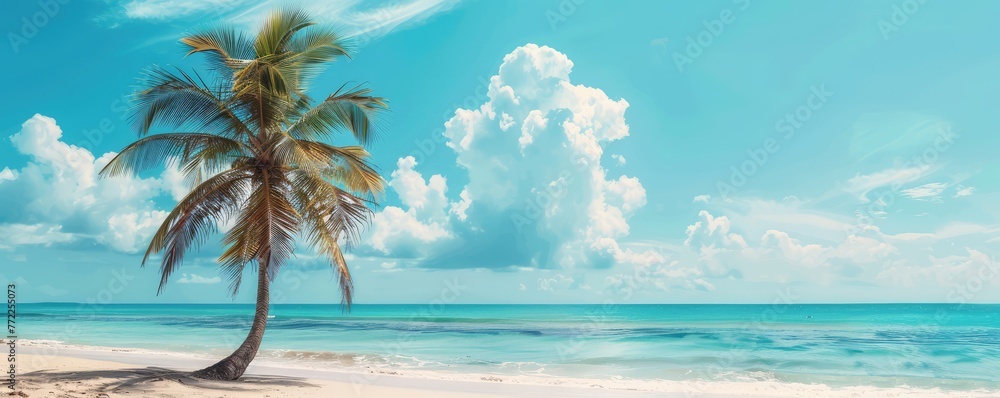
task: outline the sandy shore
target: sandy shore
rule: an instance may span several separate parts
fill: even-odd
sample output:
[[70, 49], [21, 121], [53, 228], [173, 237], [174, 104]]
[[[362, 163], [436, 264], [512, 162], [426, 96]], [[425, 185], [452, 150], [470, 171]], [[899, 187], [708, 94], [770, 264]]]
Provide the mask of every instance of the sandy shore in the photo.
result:
[[997, 391], [956, 392], [931, 389], [856, 387], [832, 388], [824, 385], [766, 382], [666, 382], [651, 384], [625, 383], [617, 385], [582, 384], [577, 380], [547, 379], [542, 381], [512, 377], [477, 375], [442, 376], [438, 378], [416, 377], [389, 370], [374, 370], [364, 373], [339, 370], [298, 368], [255, 363], [241, 380], [234, 382], [214, 382], [192, 378], [187, 374], [192, 370], [211, 364], [211, 360], [178, 354], [124, 349], [92, 348], [73, 346], [28, 346], [19, 350], [17, 357], [17, 389], [13, 396], [66, 398], [165, 397], [324, 397], [329, 396], [386, 398], [390, 397], [441, 398], [467, 397], [474, 398], [499, 397], [683, 397], [699, 398], [766, 397], [1000, 397]]
[[[499, 378], [475, 382], [410, 378], [387, 374], [370, 375], [260, 366], [252, 366], [246, 375], [237, 382], [219, 382], [202, 380], [190, 377], [188, 372], [209, 363], [195, 364], [189, 359], [179, 359], [175, 357], [153, 358], [146, 353], [83, 351], [70, 348], [63, 350], [69, 355], [18, 354], [18, 386], [13, 396], [54, 398], [179, 397], [220, 397], [233, 398], [266, 397], [282, 398], [335, 396], [384, 398], [393, 397], [433, 398], [558, 397], [572, 397], [597, 395], [604, 397], [643, 397], [662, 396], [644, 392], [621, 391], [609, 393], [605, 391], [572, 387], [502, 384], [503, 380]], [[127, 361], [116, 361], [86, 358], [104, 356]], [[165, 364], [156, 366], [140, 366], [134, 362]]]

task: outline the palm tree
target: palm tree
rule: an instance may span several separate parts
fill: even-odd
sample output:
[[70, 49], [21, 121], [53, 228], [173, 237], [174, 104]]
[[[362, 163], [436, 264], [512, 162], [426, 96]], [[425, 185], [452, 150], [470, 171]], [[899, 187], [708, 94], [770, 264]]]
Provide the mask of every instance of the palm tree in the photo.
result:
[[[194, 372], [195, 377], [233, 381], [243, 374], [260, 347], [267, 322], [270, 282], [290, 259], [298, 236], [327, 259], [338, 277], [343, 306], [349, 310], [354, 286], [340, 246], [350, 247], [371, 215], [370, 207], [382, 193], [384, 181], [369, 162], [370, 154], [361, 146], [335, 146], [326, 142], [341, 134], [350, 134], [363, 146], [377, 138], [377, 116], [388, 108], [385, 100], [364, 87], [341, 88], [318, 103], [306, 95], [307, 83], [329, 62], [348, 54], [345, 39], [331, 30], [321, 28], [302, 10], [282, 9], [269, 14], [253, 37], [221, 24], [187, 36], [180, 40], [191, 53], [207, 56], [210, 85], [200, 74], [155, 67], [148, 69], [141, 89], [135, 93], [132, 122], [140, 138], [125, 148], [101, 172], [102, 176], [133, 175], [154, 166], [176, 162], [194, 188], [172, 210], [152, 238], [141, 264], [159, 253], [161, 277], [157, 295], [164, 290], [172, 273], [182, 264], [185, 255], [219, 232], [219, 224], [232, 223], [221, 239], [225, 249], [218, 260], [222, 273], [229, 277], [231, 294], [236, 295], [248, 265], [255, 267], [257, 278], [256, 311], [246, 340], [230, 355], [210, 367]], [[182, 131], [150, 135], [151, 128]]]

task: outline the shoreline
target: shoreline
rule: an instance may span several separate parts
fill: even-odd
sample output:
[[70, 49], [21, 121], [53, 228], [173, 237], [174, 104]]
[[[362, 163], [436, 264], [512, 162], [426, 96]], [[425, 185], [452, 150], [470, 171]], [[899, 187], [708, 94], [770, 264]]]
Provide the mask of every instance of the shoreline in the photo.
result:
[[[360, 397], [387, 397], [404, 395], [416, 397], [541, 397], [584, 396], [621, 397], [688, 397], [723, 398], [739, 396], [760, 397], [847, 397], [870, 396], [919, 397], [1000, 397], [1000, 390], [955, 391], [931, 388], [853, 386], [849, 387], [831, 387], [827, 385], [769, 381], [732, 381], [604, 380], [533, 376], [518, 376], [379, 368], [321, 368], [298, 366], [293, 362], [255, 361], [241, 380], [236, 382], [211, 382], [188, 378], [186, 373], [212, 364], [215, 360], [195, 353], [188, 353], [74, 345], [51, 341], [23, 340], [17, 358], [19, 383], [30, 396], [44, 395], [56, 388], [68, 388], [66, 383], [74, 382], [85, 395], [140, 392], [146, 396], [219, 396], [201, 394], [223, 389], [232, 397], [254, 397], [260, 394], [293, 397], [335, 392], [341, 395]], [[72, 380], [82, 374], [90, 374], [101, 381]]]

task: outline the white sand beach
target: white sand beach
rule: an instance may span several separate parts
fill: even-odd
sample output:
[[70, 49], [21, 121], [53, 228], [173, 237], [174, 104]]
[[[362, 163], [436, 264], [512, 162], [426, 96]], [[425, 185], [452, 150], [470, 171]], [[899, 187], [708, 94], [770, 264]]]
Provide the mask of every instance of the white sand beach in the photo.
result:
[[308, 397], [325, 396], [381, 398], [386, 397], [584, 397], [699, 397], [706, 398], [753, 397], [1000, 397], [1000, 391], [944, 391], [936, 389], [856, 387], [833, 388], [819, 384], [780, 383], [773, 382], [627, 381], [620, 383], [593, 382], [589, 384], [581, 380], [458, 374], [421, 374], [380, 369], [363, 373], [339, 369], [312, 369], [255, 363], [241, 380], [234, 382], [206, 381], [190, 377], [187, 372], [211, 364], [211, 360], [177, 353], [64, 345], [52, 342], [40, 343], [28, 342], [18, 353], [17, 389], [13, 396], [32, 397], [233, 397]]

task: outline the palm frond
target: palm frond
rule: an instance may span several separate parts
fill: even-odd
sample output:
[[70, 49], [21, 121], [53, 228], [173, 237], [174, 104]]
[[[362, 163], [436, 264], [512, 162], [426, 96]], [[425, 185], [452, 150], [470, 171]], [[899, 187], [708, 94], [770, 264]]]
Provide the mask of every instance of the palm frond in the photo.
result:
[[188, 250], [201, 245], [217, 230], [217, 224], [227, 219], [239, 210], [249, 187], [249, 173], [243, 169], [234, 169], [216, 175], [193, 189], [168, 215], [152, 238], [142, 261], [143, 266], [153, 254], [162, 253], [160, 272], [161, 276], [158, 293], [162, 292], [174, 270], [179, 266]]
[[244, 267], [254, 261], [267, 265], [269, 275], [272, 279], [294, 252], [294, 237], [298, 232], [300, 224], [300, 215], [288, 198], [291, 188], [287, 177], [279, 170], [271, 170], [255, 175], [253, 188], [232, 229], [224, 236], [223, 243], [228, 247], [219, 260], [230, 279], [233, 295], [237, 292], [241, 282], [241, 277]]
[[[325, 64], [350, 53], [350, 41], [332, 29], [316, 28], [308, 13], [297, 9], [280, 9], [270, 14], [256, 33], [247, 36], [228, 25], [218, 25], [188, 34], [181, 40], [189, 55], [200, 54], [209, 61], [210, 73], [206, 79], [197, 73], [153, 67], [146, 71], [142, 88], [135, 93], [131, 123], [141, 137], [113, 158], [100, 172], [101, 177], [135, 175], [160, 164], [177, 162], [193, 188], [168, 215], [153, 236], [142, 260], [143, 267], [152, 256], [161, 254], [159, 295], [187, 254], [218, 233], [220, 222], [234, 221], [222, 238], [224, 249], [218, 261], [234, 295], [238, 292], [246, 266], [256, 264], [273, 279], [294, 253], [295, 237], [301, 235], [329, 261], [339, 283], [342, 299], [348, 310], [353, 300], [353, 281], [342, 251], [356, 246], [386, 183], [371, 164], [371, 155], [364, 149], [381, 135], [380, 117], [388, 108], [387, 101], [361, 85], [340, 89], [317, 104], [306, 94], [307, 84]], [[324, 142], [340, 134], [351, 134], [361, 146], [335, 146]], [[159, 127], [192, 133], [150, 134]]]
[[153, 67], [146, 71], [146, 79], [144, 84], [147, 88], [137, 92], [134, 97], [134, 109], [131, 115], [132, 124], [141, 137], [147, 135], [154, 126], [173, 128], [191, 127], [191, 130], [231, 137], [248, 134], [249, 130], [240, 117], [240, 112], [232, 101], [228, 100], [223, 90], [213, 89], [196, 74], [192, 75], [180, 70], [174, 73], [162, 68]]
[[341, 240], [350, 247], [356, 242], [360, 235], [362, 226], [366, 225], [371, 214], [370, 202], [352, 195], [321, 179], [315, 175], [301, 170], [291, 171], [291, 180], [296, 188], [294, 192], [295, 204], [301, 214], [306, 240], [322, 254], [328, 258], [340, 284], [343, 303], [349, 308], [353, 299], [353, 284], [348, 267], [342, 253]]
[[332, 29], [323, 29], [312, 28], [299, 32], [286, 46], [291, 55], [281, 64], [287, 64], [297, 70], [299, 91], [305, 91], [308, 83], [312, 78], [322, 71], [324, 66], [342, 56], [350, 57], [351, 44], [349, 40]]
[[381, 126], [378, 122], [380, 114], [388, 109], [387, 101], [383, 98], [369, 95], [373, 90], [357, 86], [346, 90], [342, 87], [322, 102], [305, 112], [287, 128], [287, 134], [297, 139], [321, 141], [331, 138], [333, 134], [346, 131], [353, 135], [362, 145], [366, 145], [377, 139], [380, 135]]
[[368, 199], [375, 199], [384, 193], [385, 181], [369, 162], [370, 154], [363, 148], [359, 146], [349, 146], [339, 147], [320, 142], [305, 140], [299, 140], [289, 137], [282, 141], [280, 148], [276, 155], [289, 164], [294, 164], [299, 168], [308, 172], [315, 173], [329, 181], [335, 181], [342, 184], [352, 192]]
[[303, 9], [289, 8], [281, 8], [270, 13], [266, 18], [262, 26], [258, 31], [254, 45], [257, 57], [262, 57], [281, 53], [287, 51], [286, 47], [296, 33], [300, 30], [314, 24], [312, 19]]
[[188, 35], [179, 40], [189, 49], [187, 56], [198, 53], [204, 53], [212, 65], [217, 71], [227, 70], [231, 73], [239, 70], [255, 57], [253, 41], [244, 33], [228, 25], [216, 25]]
[[[233, 100], [241, 104], [241, 109], [245, 109], [247, 114], [247, 124], [261, 137], [280, 130], [282, 125], [289, 116], [293, 114], [299, 102], [298, 98], [302, 95], [298, 87], [298, 77], [295, 70], [284, 70], [268, 60], [259, 59], [250, 63], [242, 70], [234, 74], [234, 81], [232, 89]], [[286, 57], [286, 55], [275, 56], [275, 58]]]
[[162, 165], [174, 159], [178, 159], [183, 164], [199, 165], [199, 167], [210, 166], [214, 169], [231, 162], [233, 157], [248, 154], [246, 148], [239, 142], [231, 139], [210, 134], [196, 133], [166, 133], [144, 137], [129, 145], [118, 154], [100, 171], [100, 175], [112, 177], [125, 175], [130, 176], [140, 173], [152, 167]]

